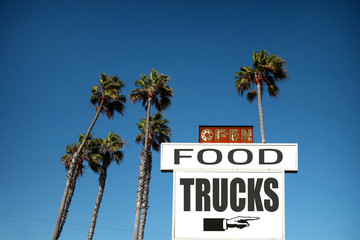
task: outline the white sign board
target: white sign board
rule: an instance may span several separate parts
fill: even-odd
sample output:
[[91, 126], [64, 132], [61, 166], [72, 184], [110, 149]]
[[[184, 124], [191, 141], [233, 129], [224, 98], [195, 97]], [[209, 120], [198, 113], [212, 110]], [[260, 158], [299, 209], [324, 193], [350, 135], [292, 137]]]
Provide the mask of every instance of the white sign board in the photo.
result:
[[298, 168], [298, 144], [235, 144], [203, 143], [163, 143], [161, 146], [161, 170], [166, 171], [179, 170], [183, 171], [190, 170], [217, 170], [246, 171], [252, 171], [256, 170], [261, 171], [286, 171], [297, 172]]
[[177, 240], [186, 239], [284, 239], [285, 230], [284, 223], [284, 172], [254, 172], [248, 173], [211, 171], [207, 172], [175, 171], [174, 176], [173, 217], [173, 239]]

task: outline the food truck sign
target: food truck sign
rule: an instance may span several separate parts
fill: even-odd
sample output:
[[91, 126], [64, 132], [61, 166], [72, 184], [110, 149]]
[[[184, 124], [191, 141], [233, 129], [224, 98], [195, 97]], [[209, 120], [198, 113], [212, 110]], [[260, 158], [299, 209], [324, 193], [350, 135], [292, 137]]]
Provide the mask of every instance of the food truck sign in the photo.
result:
[[246, 144], [224, 143], [162, 143], [161, 148], [161, 171], [174, 171], [173, 184], [173, 223], [172, 240], [186, 240], [199, 239], [203, 240], [226, 239], [281, 240], [285, 239], [285, 213], [284, 172], [297, 172], [298, 168], [297, 160], [298, 144]]

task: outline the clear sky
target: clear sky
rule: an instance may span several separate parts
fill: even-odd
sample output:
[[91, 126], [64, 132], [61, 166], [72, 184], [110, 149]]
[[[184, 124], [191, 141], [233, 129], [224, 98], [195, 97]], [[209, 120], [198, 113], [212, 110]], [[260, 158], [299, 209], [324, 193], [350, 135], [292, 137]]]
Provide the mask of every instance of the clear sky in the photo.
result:
[[[286, 174], [285, 182], [286, 206], [286, 238], [292, 240], [315, 239], [360, 239], [359, 221], [360, 175], [359, 141], [360, 103], [358, 92], [360, 53], [359, 5], [357, 1], [199, 1], [91, 1], [33, 1], [3, 0], [0, 6], [0, 134], [1, 165], [0, 172], [0, 239], [19, 239], [46, 240], [51, 238], [65, 185], [66, 172], [60, 160], [67, 145], [77, 141], [78, 134], [86, 131], [95, 113], [95, 108], [90, 106], [90, 88], [97, 84], [100, 74], [117, 75], [127, 84], [122, 94], [129, 95], [141, 73], [149, 73], [153, 67], [171, 77], [170, 86], [174, 88], [175, 94], [171, 106], [164, 114], [169, 120], [173, 135], [172, 142], [198, 142], [198, 125], [254, 125], [254, 142], [261, 143], [257, 102], [251, 104], [237, 94], [234, 76], [241, 66], [252, 64], [252, 51], [265, 49], [284, 58], [291, 78], [279, 84], [281, 92], [277, 98], [270, 98], [265, 92], [263, 102], [267, 143], [299, 143], [299, 170], [297, 174]], [[128, 102], [124, 116], [118, 115], [111, 121], [102, 115], [93, 130], [94, 136], [104, 138], [112, 131], [120, 134], [129, 144], [124, 150], [125, 157], [122, 164], [110, 166], [105, 192], [98, 218], [94, 239], [132, 239], [140, 147], [133, 141], [138, 133], [136, 123], [146, 115], [141, 105]], [[172, 173], [160, 173], [160, 155], [155, 152], [145, 239], [150, 240], [170, 239], [172, 222]], [[98, 187], [98, 176], [87, 169], [84, 176], [79, 180], [61, 239], [86, 239]]]

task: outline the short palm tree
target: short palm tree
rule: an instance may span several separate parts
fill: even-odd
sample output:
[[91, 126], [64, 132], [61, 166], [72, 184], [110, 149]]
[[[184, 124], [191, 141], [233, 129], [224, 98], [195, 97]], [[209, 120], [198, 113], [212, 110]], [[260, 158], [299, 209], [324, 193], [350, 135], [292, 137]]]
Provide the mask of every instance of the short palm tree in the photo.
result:
[[112, 161], [115, 161], [118, 165], [123, 158], [123, 153], [120, 149], [126, 144], [120, 137], [119, 135], [114, 133], [110, 132], [107, 138], [103, 140], [101, 139], [97, 140], [100, 147], [98, 148], [97, 153], [97, 159], [102, 163], [100, 172], [99, 181], [99, 188], [92, 216], [92, 219], [88, 236], [88, 239], [91, 240], [93, 237], [94, 232], [98, 213], [104, 192], [107, 175], [107, 170]]
[[[149, 124], [148, 139], [149, 137], [148, 145], [148, 149], [152, 149], [151, 148], [157, 152], [160, 150], [161, 143], [166, 142], [170, 142], [171, 132], [170, 128], [166, 125], [170, 122], [166, 119], [163, 119], [163, 115], [158, 112], [151, 116], [149, 120]], [[142, 197], [141, 212], [139, 235], [138, 239], [141, 240], [143, 239], [147, 213], [148, 205], [149, 188], [151, 175], [152, 156], [151, 151], [148, 156], [147, 163], [145, 168], [143, 193]], [[142, 118], [139, 124], [137, 123], [140, 134], [136, 137], [135, 142], [145, 144], [145, 139], [146, 119]]]
[[[166, 125], [169, 123], [169, 119], [163, 119], [164, 115], [158, 112], [153, 115], [155, 116], [150, 116], [149, 121], [149, 128], [148, 139], [149, 137], [148, 145], [148, 149], [150, 149], [151, 148], [157, 152], [161, 151], [160, 150], [161, 143], [166, 142], [170, 142], [171, 132], [170, 128]], [[144, 139], [146, 124], [146, 119], [142, 118], [139, 124], [138, 122], [137, 124], [140, 131], [135, 140], [137, 143], [141, 143], [144, 144], [145, 142], [145, 137]]]
[[65, 190], [62, 199], [52, 239], [55, 240], [59, 238], [61, 231], [60, 227], [61, 217], [65, 209], [65, 204], [68, 194], [70, 186], [75, 179], [74, 175], [75, 171], [75, 167], [79, 158], [79, 154], [84, 146], [87, 139], [92, 129], [100, 115], [100, 113], [105, 113], [109, 119], [113, 118], [115, 112], [123, 114], [124, 109], [124, 105], [126, 102], [126, 97], [120, 93], [125, 84], [116, 76], [108, 76], [105, 74], [101, 74], [100, 77], [99, 84], [91, 88], [92, 94], [90, 102], [96, 106], [96, 113], [94, 118], [84, 137], [83, 141], [79, 147], [77, 152], [73, 156], [69, 168]]
[[[239, 94], [243, 96], [244, 92], [248, 91], [247, 96], [248, 101], [252, 103], [256, 96], [257, 97], [258, 103], [260, 122], [261, 135], [262, 139], [262, 143], [266, 143], [264, 122], [262, 106], [262, 94], [264, 85], [266, 84], [269, 95], [273, 97], [277, 96], [279, 89], [277, 85], [278, 81], [288, 78], [287, 72], [285, 68], [285, 61], [280, 57], [276, 55], [271, 55], [265, 50], [260, 51], [262, 52], [253, 51], [253, 66], [243, 66], [235, 75], [236, 80], [235, 85]], [[253, 90], [255, 85], [257, 90]]]
[[[76, 184], [76, 180], [82, 176], [84, 171], [85, 166], [84, 166], [83, 162], [86, 161], [90, 167], [94, 172], [98, 172], [100, 170], [100, 166], [94, 157], [93, 151], [96, 143], [94, 141], [91, 134], [90, 134], [79, 156], [79, 158], [75, 168], [75, 174], [74, 172], [75, 179], [72, 183], [69, 188], [69, 192], [66, 200], [63, 214], [61, 218], [60, 226], [59, 227], [61, 231], [65, 222], [68, 212], [69, 207], [75, 190]], [[69, 170], [71, 161], [74, 154], [78, 151], [78, 147], [79, 147], [83, 140], [84, 136], [83, 134], [79, 134], [79, 140], [77, 144], [73, 143], [74, 144], [66, 146], [66, 154], [61, 157], [61, 160], [64, 165], [66, 170]]]
[[171, 102], [170, 98], [173, 97], [173, 89], [167, 85], [170, 79], [169, 76], [163, 74], [158, 72], [157, 70], [153, 69], [149, 76], [145, 74], [142, 74], [140, 79], [135, 82], [136, 88], [130, 92], [130, 99], [132, 103], [138, 102], [142, 102], [142, 104], [146, 110], [146, 122], [145, 131], [144, 148], [141, 153], [140, 158], [141, 162], [140, 166], [138, 187], [136, 203], [136, 207], [135, 222], [133, 240], [138, 240], [141, 201], [143, 192], [143, 179], [145, 168], [147, 156], [149, 155], [148, 142], [149, 141], [148, 136], [149, 122], [151, 106], [154, 105], [158, 111], [163, 111], [169, 106]]

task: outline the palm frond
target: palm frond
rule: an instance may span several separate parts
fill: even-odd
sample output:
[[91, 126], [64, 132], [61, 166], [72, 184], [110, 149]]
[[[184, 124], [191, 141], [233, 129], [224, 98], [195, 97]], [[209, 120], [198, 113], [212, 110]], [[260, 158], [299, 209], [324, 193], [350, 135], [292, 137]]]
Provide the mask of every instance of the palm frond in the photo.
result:
[[286, 62], [280, 57], [276, 55], [269, 55], [261, 65], [260, 68], [264, 73], [271, 73], [274, 78], [276, 81], [281, 80], [288, 78], [287, 72], [285, 68]]
[[268, 91], [270, 96], [272, 97], [276, 97], [279, 91], [279, 89], [277, 85], [275, 84], [270, 84], [272, 85], [268, 85]]
[[251, 103], [254, 101], [257, 96], [257, 91], [253, 90], [252, 90], [248, 92], [246, 96], [247, 100]]
[[240, 71], [235, 74], [236, 82], [235, 80], [235, 85], [237, 89], [238, 94], [242, 96], [243, 96], [244, 92], [251, 89], [252, 85], [254, 85], [254, 79], [255, 71], [252, 67], [244, 66], [240, 68]]
[[[135, 89], [131, 91], [129, 97], [131, 102], [133, 103], [143, 101], [145, 100], [146, 103], [147, 99], [148, 91], [145, 89], [135, 88]], [[145, 105], [144, 103], [143, 106]]]
[[139, 87], [140, 88], [144, 87], [145, 86], [145, 82], [147, 77], [145, 74], [142, 74], [140, 79], [137, 79], [135, 82], [135, 86]]

